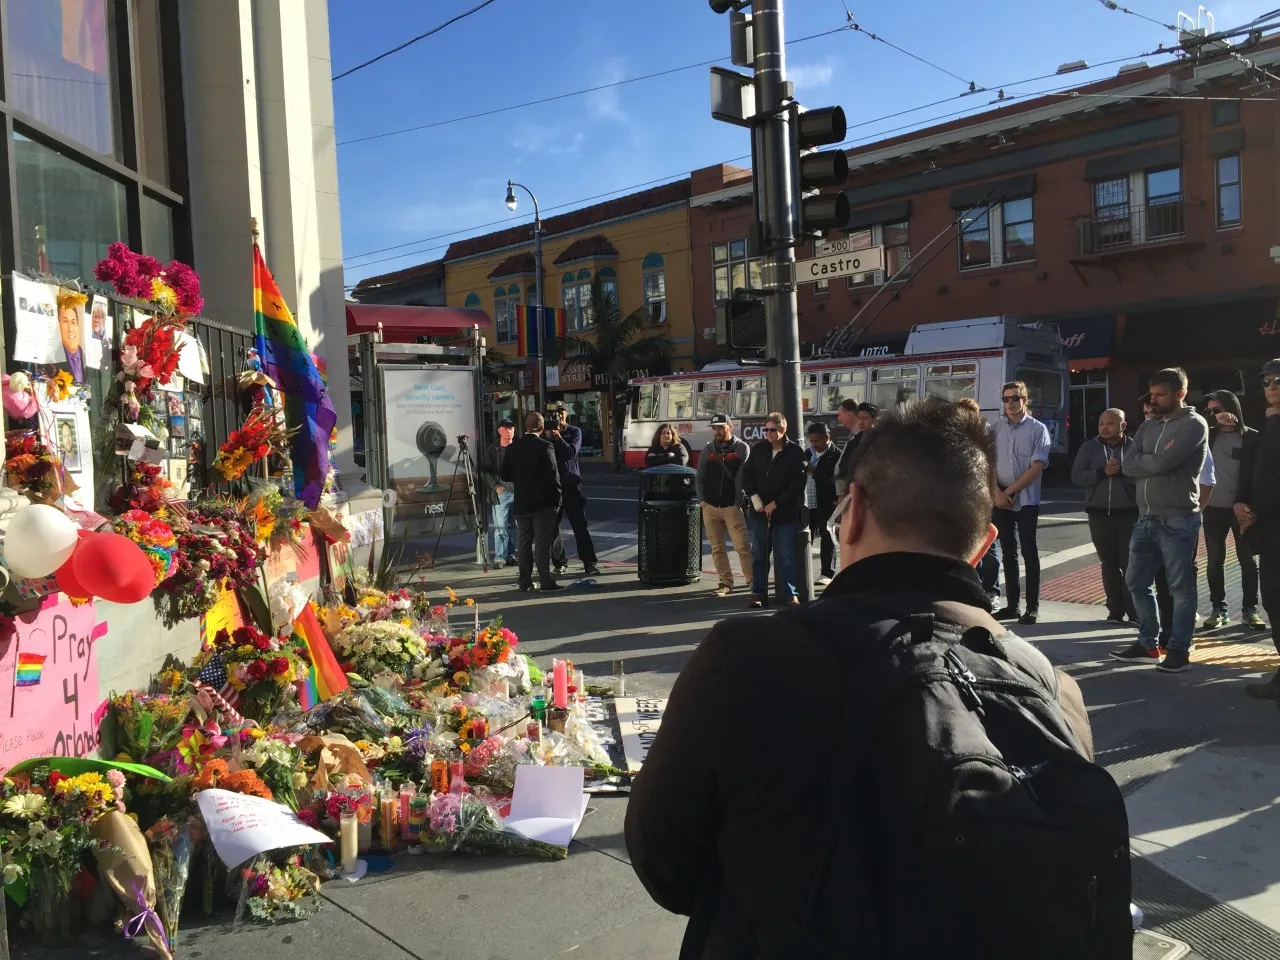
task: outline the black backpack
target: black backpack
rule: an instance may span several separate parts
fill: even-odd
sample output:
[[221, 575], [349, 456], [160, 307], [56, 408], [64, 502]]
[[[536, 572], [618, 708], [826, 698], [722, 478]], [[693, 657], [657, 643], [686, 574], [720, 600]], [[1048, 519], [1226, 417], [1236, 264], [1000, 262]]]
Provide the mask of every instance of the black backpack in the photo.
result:
[[1123, 797], [1110, 774], [1087, 758], [1057, 704], [1057, 679], [1045, 661], [977, 626], [966, 629], [923, 615], [874, 621], [879, 614], [871, 607], [865, 632], [849, 622], [851, 610], [869, 611], [841, 597], [782, 612], [817, 636], [863, 634], [862, 655], [846, 668], [855, 675], [840, 741], [852, 751], [836, 762], [824, 818], [818, 824], [814, 871], [804, 915], [796, 919], [797, 956], [898, 960], [943, 956], [951, 960], [1116, 960], [1131, 958], [1129, 827]]

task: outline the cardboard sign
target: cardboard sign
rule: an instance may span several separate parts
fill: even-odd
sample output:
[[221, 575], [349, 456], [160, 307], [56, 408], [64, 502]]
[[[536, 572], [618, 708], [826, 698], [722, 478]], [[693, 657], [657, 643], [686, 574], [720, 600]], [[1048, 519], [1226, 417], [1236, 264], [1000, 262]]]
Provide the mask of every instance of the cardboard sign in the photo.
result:
[[280, 848], [333, 843], [328, 836], [302, 823], [288, 807], [265, 799], [218, 789], [208, 789], [195, 795], [214, 849], [228, 868], [235, 868], [263, 852]]
[[98, 746], [98, 727], [93, 715], [99, 698], [97, 662], [93, 649], [95, 640], [106, 632], [106, 623], [98, 624], [92, 601], [77, 607], [61, 594], [47, 597], [39, 609], [14, 618], [14, 630], [0, 640], [0, 772], [24, 759], [43, 756], [86, 757], [94, 754]]
[[210, 644], [220, 631], [224, 629], [231, 632], [247, 623], [236, 591], [223, 588], [215, 605], [201, 617], [201, 638], [203, 646]]
[[615, 703], [628, 771], [634, 774], [641, 769], [658, 731], [666, 705], [667, 699], [618, 698]]

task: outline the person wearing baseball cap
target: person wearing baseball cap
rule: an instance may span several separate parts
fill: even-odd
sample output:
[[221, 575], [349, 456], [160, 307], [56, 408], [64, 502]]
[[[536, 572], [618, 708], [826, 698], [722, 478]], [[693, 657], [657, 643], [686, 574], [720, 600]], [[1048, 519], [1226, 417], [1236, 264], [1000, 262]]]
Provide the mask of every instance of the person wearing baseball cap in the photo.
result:
[[703, 522], [718, 577], [716, 596], [727, 597], [732, 593], [734, 584], [732, 568], [726, 549], [726, 537], [731, 538], [738, 557], [741, 575], [748, 592], [752, 592], [753, 555], [742, 505], [742, 468], [751, 453], [748, 444], [733, 436], [733, 425], [727, 414], [714, 414], [710, 422], [713, 438], [703, 449], [698, 463], [695, 484], [701, 508]]
[[490, 555], [494, 567], [500, 569], [508, 564], [516, 564], [518, 535], [513, 506], [515, 497], [513, 484], [503, 481], [501, 477], [502, 466], [506, 453], [514, 438], [515, 422], [509, 418], [503, 418], [498, 425], [498, 441], [489, 445], [481, 458], [481, 477], [490, 507], [492, 538], [492, 547]]
[[[1248, 549], [1259, 558], [1259, 586], [1262, 603], [1271, 622], [1273, 643], [1280, 652], [1280, 641], [1276, 637], [1275, 623], [1280, 616], [1280, 357], [1269, 361], [1262, 367], [1261, 380], [1267, 407], [1265, 421], [1257, 432], [1246, 437], [1242, 453], [1241, 475], [1234, 510]], [[1280, 670], [1266, 682], [1247, 686], [1247, 694], [1258, 698], [1280, 701]]]

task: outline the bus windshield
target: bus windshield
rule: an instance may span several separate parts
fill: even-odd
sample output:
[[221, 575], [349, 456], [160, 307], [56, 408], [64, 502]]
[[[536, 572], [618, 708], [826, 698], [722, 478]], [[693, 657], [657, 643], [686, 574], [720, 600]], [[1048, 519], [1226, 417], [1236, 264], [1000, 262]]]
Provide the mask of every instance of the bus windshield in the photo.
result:
[[1027, 384], [1030, 406], [1057, 410], [1061, 409], [1063, 404], [1063, 378], [1060, 372], [1021, 367], [1016, 370], [1015, 378]]

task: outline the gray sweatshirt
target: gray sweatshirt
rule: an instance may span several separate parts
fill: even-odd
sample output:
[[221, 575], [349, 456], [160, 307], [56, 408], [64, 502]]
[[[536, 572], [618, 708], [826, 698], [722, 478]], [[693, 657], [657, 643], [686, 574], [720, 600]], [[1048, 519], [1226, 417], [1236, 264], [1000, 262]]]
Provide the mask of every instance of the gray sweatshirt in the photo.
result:
[[1122, 468], [1125, 460], [1134, 453], [1134, 441], [1127, 437], [1114, 447], [1106, 445], [1099, 437], [1094, 437], [1083, 444], [1078, 451], [1074, 461], [1071, 476], [1074, 485], [1086, 489], [1086, 512], [1107, 514], [1137, 511], [1136, 483], [1122, 474], [1108, 476], [1105, 472], [1106, 463], [1110, 460], [1119, 460]]
[[1123, 476], [1137, 480], [1138, 505], [1142, 516], [1174, 517], [1189, 516], [1199, 511], [1199, 481], [1207, 450], [1208, 424], [1190, 407], [1184, 406], [1170, 417], [1147, 420], [1140, 425], [1134, 438], [1134, 452], [1127, 456], [1122, 466]]

